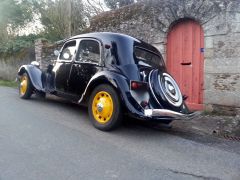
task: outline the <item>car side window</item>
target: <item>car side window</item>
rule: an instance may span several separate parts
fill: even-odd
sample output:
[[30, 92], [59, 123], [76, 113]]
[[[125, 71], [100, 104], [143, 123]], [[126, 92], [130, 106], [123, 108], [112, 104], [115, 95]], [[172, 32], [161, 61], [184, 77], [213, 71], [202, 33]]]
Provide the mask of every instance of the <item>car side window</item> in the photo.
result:
[[82, 40], [81, 42], [80, 40], [79, 51], [77, 61], [88, 62], [99, 63], [100, 59], [100, 49], [99, 42], [98, 42], [94, 40]]
[[70, 60], [68, 61], [72, 60], [73, 57], [76, 52], [76, 41], [71, 41], [67, 43], [66, 43], [63, 48], [60, 55], [60, 60]]

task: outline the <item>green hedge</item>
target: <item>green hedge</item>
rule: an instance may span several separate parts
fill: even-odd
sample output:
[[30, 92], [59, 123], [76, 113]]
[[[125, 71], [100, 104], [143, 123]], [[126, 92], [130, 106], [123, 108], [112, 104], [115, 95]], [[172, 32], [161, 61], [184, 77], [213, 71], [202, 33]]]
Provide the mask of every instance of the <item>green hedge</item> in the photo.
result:
[[0, 42], [0, 54], [11, 54], [16, 53], [22, 50], [30, 47], [34, 45], [34, 41], [38, 38], [39, 38], [39, 35], [29, 34], [31, 35], [25, 36], [17, 36], [14, 38], [10, 39], [6, 42]]

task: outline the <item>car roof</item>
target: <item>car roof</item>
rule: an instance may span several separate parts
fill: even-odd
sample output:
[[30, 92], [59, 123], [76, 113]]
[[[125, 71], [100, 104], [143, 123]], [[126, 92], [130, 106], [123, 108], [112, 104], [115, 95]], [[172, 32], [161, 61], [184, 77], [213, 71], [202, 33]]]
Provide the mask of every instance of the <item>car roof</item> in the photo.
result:
[[114, 48], [115, 55], [121, 65], [128, 64], [134, 64], [135, 62], [134, 57], [133, 55], [136, 47], [150, 51], [158, 55], [162, 60], [162, 56], [161, 54], [155, 47], [150, 44], [138, 39], [125, 34], [109, 32], [94, 32], [92, 33], [88, 33], [75, 36], [71, 37], [65, 41], [70, 41], [76, 39], [89, 38], [93, 38], [99, 40], [102, 44], [103, 46], [108, 45], [113, 48]]
[[159, 54], [159, 51], [153, 46], [148, 43], [145, 42], [141, 40], [125, 34], [110, 32], [94, 32], [92, 33], [88, 33], [74, 36], [68, 39], [69, 40], [71, 40], [81, 38], [94, 38], [99, 40], [105, 44], [112, 44], [110, 43], [114, 41], [116, 42], [120, 45], [124, 45], [123, 43], [136, 44], [140, 47], [150, 50], [155, 53]]
[[117, 39], [122, 38], [127, 39], [133, 41], [141, 41], [137, 39], [128, 35], [119, 33], [109, 32], [94, 32], [92, 33], [88, 33], [74, 36], [68, 39], [71, 40], [69, 39], [85, 38], [91, 38], [102, 39], [100, 40], [107, 38], [112, 37], [110, 38]]

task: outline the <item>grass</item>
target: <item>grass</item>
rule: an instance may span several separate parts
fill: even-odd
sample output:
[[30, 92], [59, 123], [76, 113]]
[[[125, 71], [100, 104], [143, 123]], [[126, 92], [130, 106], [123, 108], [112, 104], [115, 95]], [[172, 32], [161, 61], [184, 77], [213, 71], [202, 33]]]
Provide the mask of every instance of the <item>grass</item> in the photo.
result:
[[12, 81], [0, 80], [0, 86], [13, 87], [17, 87], [18, 86], [17, 83], [18, 82]]

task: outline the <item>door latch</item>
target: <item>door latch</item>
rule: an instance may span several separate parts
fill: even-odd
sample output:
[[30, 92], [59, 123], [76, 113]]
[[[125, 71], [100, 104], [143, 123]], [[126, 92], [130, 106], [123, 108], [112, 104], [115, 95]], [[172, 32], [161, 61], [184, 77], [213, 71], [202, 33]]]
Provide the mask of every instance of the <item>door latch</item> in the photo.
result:
[[186, 63], [182, 62], [181, 65], [191, 65], [191, 62], [184, 62]]

